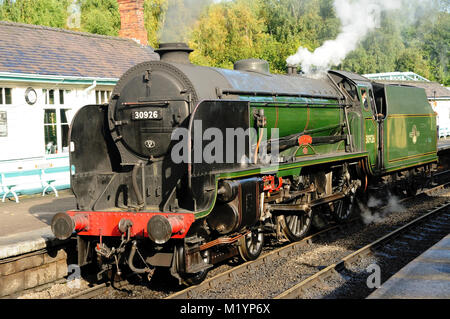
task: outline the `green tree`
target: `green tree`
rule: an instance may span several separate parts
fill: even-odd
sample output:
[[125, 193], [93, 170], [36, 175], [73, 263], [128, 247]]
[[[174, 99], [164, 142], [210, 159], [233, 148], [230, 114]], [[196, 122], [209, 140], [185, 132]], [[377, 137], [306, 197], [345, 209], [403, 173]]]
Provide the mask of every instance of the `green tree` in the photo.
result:
[[[150, 45], [157, 48], [160, 41], [186, 41], [196, 50], [191, 56], [194, 63], [211, 66], [232, 68], [234, 62], [240, 59], [255, 57], [269, 60], [272, 72], [285, 72], [287, 57], [295, 53], [300, 45], [314, 51], [327, 40], [336, 38], [340, 30], [340, 21], [336, 18], [333, 0], [224, 0], [219, 2], [212, 0], [144, 0], [144, 19]], [[412, 71], [450, 86], [450, 58], [449, 54], [450, 38], [450, 0], [429, 0], [432, 2], [414, 2], [394, 12], [383, 13], [382, 27], [371, 32], [360, 44], [337, 68], [364, 74], [369, 73], [399, 71]], [[0, 19], [4, 20], [63, 28], [67, 28], [68, 6], [75, 1], [79, 5], [81, 13], [81, 28], [76, 30], [116, 36], [120, 29], [120, 17], [117, 0], [0, 0]]]
[[396, 62], [396, 70], [402, 72], [406, 72], [410, 71], [420, 75], [426, 78], [431, 78], [430, 66], [427, 60], [424, 59], [424, 55], [420, 49], [410, 47], [412, 48], [406, 48], [400, 52]]
[[80, 0], [81, 12], [81, 30], [86, 32], [113, 36], [117, 36], [120, 29], [120, 14], [118, 8], [118, 4], [116, 0]]
[[144, 0], [144, 15], [145, 27], [147, 31], [149, 45], [154, 47], [158, 47], [159, 41], [158, 34], [163, 25], [164, 18], [168, 8], [168, 0]]
[[279, 43], [278, 48], [278, 53], [275, 57], [275, 61], [271, 61], [280, 72], [284, 71], [286, 66], [286, 58], [296, 52], [299, 46], [305, 47], [312, 51], [318, 47], [326, 40], [333, 38], [338, 34], [339, 28], [339, 21], [335, 16], [333, 4], [333, 0], [306, 0], [302, 1], [294, 0], [267, 0], [262, 2], [261, 7], [260, 14], [266, 22], [267, 28], [267, 32]]
[[[365, 56], [364, 60], [356, 62], [357, 68], [349, 70], [358, 73], [370, 73], [389, 72], [396, 71], [396, 63], [399, 53], [405, 48], [399, 30], [393, 22], [385, 18], [382, 28], [376, 30], [370, 34], [368, 36], [361, 44], [362, 48], [365, 52], [364, 56]], [[352, 59], [356, 55], [350, 54], [346, 60]], [[347, 61], [343, 62], [344, 69], [348, 69], [344, 66], [346, 66]], [[356, 51], [361, 53], [361, 49]]]
[[429, 12], [414, 23], [405, 23], [407, 16], [412, 12], [401, 12], [397, 11], [390, 14], [386, 14], [382, 20], [382, 27], [370, 33], [355, 51], [349, 54], [339, 68], [359, 73], [374, 73], [399, 71], [403, 72], [410, 71], [431, 79], [435, 79], [432, 70], [433, 69], [430, 58], [430, 51], [423, 45], [426, 44], [425, 38], [429, 37], [430, 31], [429, 21], [436, 16]]
[[161, 27], [158, 31], [158, 38], [163, 42], [188, 42], [189, 34], [192, 27], [199, 17], [208, 6], [213, 3], [213, 0], [167, 0], [167, 7], [163, 15], [161, 15]]
[[266, 26], [264, 18], [258, 15], [258, 5], [261, 3], [257, 1], [241, 0], [237, 0], [211, 5], [196, 24], [190, 36], [190, 44], [195, 50], [192, 56], [192, 61], [199, 64], [219, 67], [232, 68], [235, 61], [248, 58], [262, 58], [269, 59], [275, 56], [278, 46], [277, 42], [266, 32]]
[[423, 35], [423, 50], [428, 53], [431, 65], [432, 65], [431, 73], [436, 80], [446, 85], [450, 85], [450, 76], [449, 72], [450, 68], [450, 55], [449, 51], [450, 47], [450, 13], [446, 12], [441, 12], [438, 16], [436, 20], [428, 25], [429, 31]]
[[52, 27], [65, 28], [68, 16], [68, 12], [67, 9], [71, 2], [71, 0], [14, 0], [16, 1], [8, 0], [4, 0], [0, 7], [0, 20], [16, 22], [29, 24], [49, 26]]

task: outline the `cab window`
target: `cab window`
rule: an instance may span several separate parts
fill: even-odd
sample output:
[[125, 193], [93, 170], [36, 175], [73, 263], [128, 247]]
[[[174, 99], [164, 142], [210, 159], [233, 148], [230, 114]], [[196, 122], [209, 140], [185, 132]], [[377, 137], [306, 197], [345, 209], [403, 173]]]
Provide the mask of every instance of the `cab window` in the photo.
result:
[[363, 88], [361, 90], [361, 103], [362, 103], [365, 110], [368, 111], [369, 111], [369, 95], [367, 91], [367, 89]]

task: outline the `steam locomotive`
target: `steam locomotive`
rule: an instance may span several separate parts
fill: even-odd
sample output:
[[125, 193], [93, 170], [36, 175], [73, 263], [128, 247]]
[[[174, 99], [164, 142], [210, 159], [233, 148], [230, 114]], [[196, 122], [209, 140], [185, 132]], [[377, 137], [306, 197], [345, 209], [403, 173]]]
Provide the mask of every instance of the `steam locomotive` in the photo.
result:
[[376, 189], [397, 188], [414, 194], [430, 175], [438, 162], [436, 118], [423, 89], [380, 84], [353, 73], [342, 71], [330, 71], [321, 79], [312, 79], [300, 75], [290, 66], [286, 75], [270, 74], [267, 61], [252, 59], [235, 62], [234, 70], [197, 66], [189, 62], [190, 47], [182, 43], [166, 43], [158, 49], [160, 60], [138, 64], [124, 74], [115, 87], [108, 104], [84, 106], [74, 117], [70, 130], [71, 186], [77, 201], [77, 210], [56, 214], [52, 221], [52, 231], [58, 239], [66, 239], [76, 234], [79, 266], [94, 262], [99, 265], [99, 277], [112, 270], [119, 272], [126, 270], [151, 277], [156, 268], [165, 267], [182, 283], [189, 285], [202, 282], [211, 266], [238, 254], [245, 260], [254, 260], [261, 254], [266, 233], [271, 232], [280, 240], [298, 241], [307, 234], [316, 216], [344, 223], [355, 210], [355, 200]]

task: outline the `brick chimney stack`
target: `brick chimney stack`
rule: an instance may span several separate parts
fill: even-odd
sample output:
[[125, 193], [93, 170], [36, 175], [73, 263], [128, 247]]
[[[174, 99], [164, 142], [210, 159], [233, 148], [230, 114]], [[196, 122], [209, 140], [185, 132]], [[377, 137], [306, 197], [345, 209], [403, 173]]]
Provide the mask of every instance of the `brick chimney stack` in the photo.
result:
[[129, 38], [134, 40], [138, 42], [142, 45], [147, 45], [148, 43], [147, 31], [146, 31], [144, 23], [144, 0], [117, 0], [119, 5], [119, 9], [121, 21], [121, 28], [119, 32], [119, 37]]

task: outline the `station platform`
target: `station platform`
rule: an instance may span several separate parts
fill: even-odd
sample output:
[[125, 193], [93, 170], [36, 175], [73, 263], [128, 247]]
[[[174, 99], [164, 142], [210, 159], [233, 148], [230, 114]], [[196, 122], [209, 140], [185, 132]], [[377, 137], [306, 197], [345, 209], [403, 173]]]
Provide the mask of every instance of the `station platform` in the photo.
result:
[[367, 299], [450, 299], [450, 234], [411, 262], [390, 278], [379, 288], [370, 295]]
[[55, 197], [54, 194], [43, 196], [39, 195], [25, 196], [20, 196], [20, 203], [17, 203], [13, 200], [8, 200], [4, 203], [0, 202], [0, 259], [3, 259], [24, 254], [58, 244], [58, 240], [56, 240], [51, 231], [50, 224], [53, 217], [56, 213], [76, 209], [76, 201], [74, 196], [70, 190], [63, 190], [58, 192], [60, 197]]
[[438, 142], [437, 147], [438, 145], [438, 154], [443, 152], [447, 152], [450, 151], [450, 139], [439, 139]]

